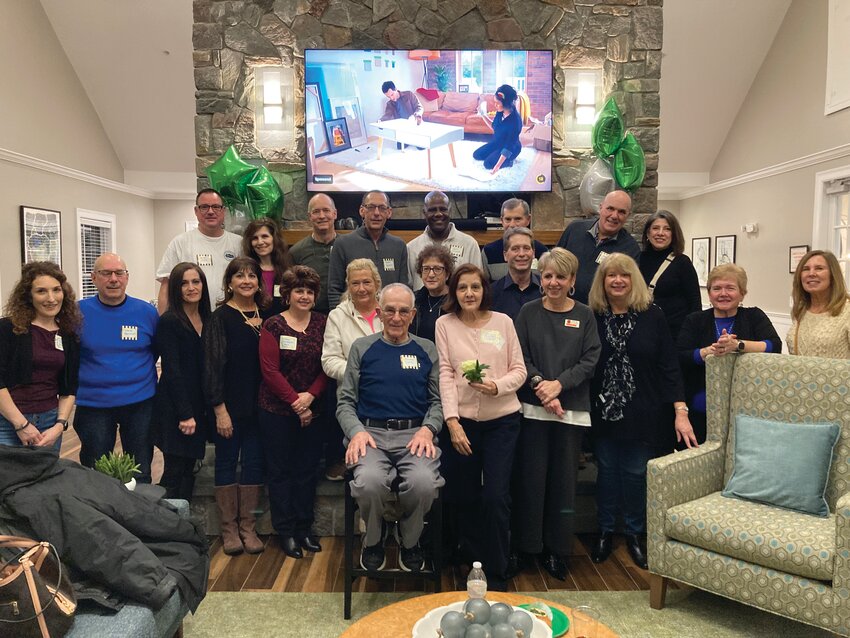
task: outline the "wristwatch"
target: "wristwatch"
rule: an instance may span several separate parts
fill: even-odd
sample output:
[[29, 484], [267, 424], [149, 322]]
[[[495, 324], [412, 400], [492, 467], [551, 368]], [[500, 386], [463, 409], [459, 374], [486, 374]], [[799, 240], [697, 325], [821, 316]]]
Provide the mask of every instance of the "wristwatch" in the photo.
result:
[[433, 436], [437, 436], [438, 432], [434, 425], [428, 424], [424, 424], [426, 428], [430, 430]]
[[536, 375], [531, 378], [529, 383], [531, 388], [535, 390], [540, 383], [544, 380], [542, 376], [538, 375]]
[[737, 350], [739, 353], [744, 351], [745, 347], [745, 344], [743, 340], [738, 340]]
[[67, 419], [58, 419], [57, 418], [56, 423], [62, 424], [63, 428], [63, 432], [68, 430], [69, 425]]

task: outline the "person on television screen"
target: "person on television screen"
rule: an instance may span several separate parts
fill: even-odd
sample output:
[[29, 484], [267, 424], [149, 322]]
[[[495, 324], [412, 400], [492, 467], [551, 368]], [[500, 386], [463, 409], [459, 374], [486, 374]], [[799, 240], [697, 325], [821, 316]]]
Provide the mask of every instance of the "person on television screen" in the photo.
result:
[[[482, 250], [482, 257], [483, 269], [492, 283], [508, 274], [509, 266], [505, 259], [505, 246], [503, 237], [484, 246]], [[511, 197], [502, 203], [500, 216], [503, 230], [506, 231], [512, 228], [518, 227], [531, 228], [531, 213], [529, 205], [525, 200]], [[534, 240], [534, 259], [531, 265], [532, 270], [537, 271], [537, 260], [549, 250], [542, 242]]]
[[496, 115], [491, 120], [480, 106], [479, 113], [482, 118], [493, 131], [493, 139], [480, 147], [473, 152], [473, 159], [478, 160], [483, 160], [485, 168], [490, 169], [494, 175], [500, 168], [512, 166], [522, 147], [519, 138], [522, 127], [522, 120], [516, 109], [517, 92], [509, 85], [505, 84], [498, 87], [495, 93], [496, 103]]
[[382, 121], [396, 119], [408, 119], [412, 117], [415, 119], [417, 125], [422, 123], [423, 108], [413, 92], [409, 91], [398, 91], [393, 81], [385, 81], [382, 85], [381, 90], [388, 100], [383, 114], [380, 119]]

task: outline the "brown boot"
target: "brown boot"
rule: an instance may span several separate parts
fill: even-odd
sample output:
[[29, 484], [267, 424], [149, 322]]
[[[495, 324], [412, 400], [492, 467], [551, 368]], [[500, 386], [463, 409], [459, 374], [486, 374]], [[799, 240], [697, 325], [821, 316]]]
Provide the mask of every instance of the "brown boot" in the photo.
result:
[[220, 529], [224, 553], [230, 555], [243, 553], [243, 546], [239, 536], [237, 524], [238, 504], [238, 487], [235, 483], [230, 485], [214, 487], [220, 522]]
[[256, 514], [258, 511], [260, 496], [262, 492], [262, 485], [239, 485], [239, 535], [243, 544], [245, 551], [250, 554], [256, 554], [264, 551], [264, 544], [255, 532]]

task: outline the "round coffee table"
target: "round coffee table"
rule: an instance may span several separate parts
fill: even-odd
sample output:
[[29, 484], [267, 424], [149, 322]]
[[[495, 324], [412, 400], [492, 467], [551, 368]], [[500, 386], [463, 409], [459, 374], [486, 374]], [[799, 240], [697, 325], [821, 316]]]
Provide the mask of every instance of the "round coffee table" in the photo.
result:
[[[466, 600], [467, 594], [461, 590], [420, 596], [402, 601], [377, 610], [351, 625], [339, 638], [373, 638], [377, 635], [398, 638], [406, 638], [412, 635], [414, 624], [429, 611], [439, 607]], [[502, 602], [516, 606], [540, 600], [562, 611], [572, 620], [572, 610], [565, 606], [542, 599], [514, 593], [488, 592], [486, 597], [489, 602]], [[618, 638], [618, 634], [600, 622], [597, 638]], [[568, 631], [564, 638], [571, 638], [572, 632]]]

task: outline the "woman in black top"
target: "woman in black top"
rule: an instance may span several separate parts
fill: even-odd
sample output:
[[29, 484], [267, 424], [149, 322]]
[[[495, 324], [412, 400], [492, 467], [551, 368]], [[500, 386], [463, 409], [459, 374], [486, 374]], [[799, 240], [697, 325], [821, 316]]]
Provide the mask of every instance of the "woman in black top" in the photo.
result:
[[209, 422], [209, 411], [204, 399], [202, 388], [203, 355], [202, 330], [210, 315], [209, 293], [205, 275], [201, 268], [193, 263], [181, 262], [171, 271], [168, 281], [168, 309], [162, 316], [157, 326], [156, 346], [161, 358], [161, 371], [154, 404], [153, 425], [154, 443], [163, 452], [164, 468], [160, 483], [166, 490], [166, 497], [191, 500], [195, 481], [194, 470], [196, 460], [204, 458]]
[[417, 258], [416, 269], [417, 273], [423, 281], [423, 286], [415, 294], [415, 301], [416, 313], [409, 329], [410, 333], [434, 342], [435, 338], [435, 324], [437, 319], [444, 314], [443, 306], [446, 301], [448, 293], [448, 283], [453, 271], [454, 260], [448, 250], [442, 246], [436, 245], [430, 245], [423, 249]]
[[[652, 294], [653, 302], [661, 308], [665, 315], [672, 337], [675, 342], [686, 316], [701, 309], [701, 298], [697, 274], [689, 258], [684, 253], [684, 237], [678, 221], [670, 211], [660, 210], [649, 218], [644, 226], [642, 242], [643, 251], [640, 256], [640, 271]], [[662, 267], [665, 268], [652, 286], [653, 279]]]
[[697, 442], [690, 424], [676, 351], [663, 312], [651, 303], [650, 294], [634, 260], [625, 254], [615, 253], [604, 260], [595, 273], [589, 297], [590, 308], [597, 314], [597, 323], [602, 351], [591, 386], [591, 421], [597, 467], [597, 511], [601, 536], [591, 558], [598, 563], [606, 560], [612, 550], [612, 537], [618, 513], [622, 513], [626, 536], [626, 545], [636, 565], [646, 569], [646, 556], [641, 540], [646, 528], [646, 465], [655, 444], [656, 422], [671, 402], [676, 412], [674, 425], [677, 439], [686, 443], [687, 447], [697, 446]]
[[723, 356], [727, 354], [762, 352], [781, 353], [782, 343], [769, 319], [762, 310], [756, 307], [747, 308], [739, 306], [747, 292], [747, 276], [745, 270], [735, 264], [722, 264], [712, 269], [708, 277], [708, 294], [712, 307], [708, 310], [696, 312], [687, 317], [678, 336], [677, 345], [680, 364], [683, 371], [690, 418], [700, 444], [706, 440], [706, 397], [705, 360], [708, 355]]
[[[251, 258], [239, 257], [229, 262], [224, 275], [224, 299], [212, 314], [203, 334], [205, 356], [204, 385], [206, 399], [214, 410], [216, 431], [215, 494], [221, 520], [223, 547], [226, 554], [237, 554], [244, 550], [254, 554], [263, 551], [263, 545], [255, 531], [255, 511], [258, 505], [264, 478], [263, 452], [257, 419], [258, 392], [261, 378], [259, 362], [259, 336], [262, 322], [260, 313], [266, 302], [260, 265]], [[237, 485], [236, 468], [241, 460], [241, 476]]]
[[74, 405], [78, 381], [79, 359], [79, 331], [81, 319], [72, 289], [60, 267], [50, 262], [33, 262], [23, 265], [21, 278], [12, 290], [5, 308], [6, 317], [0, 319], [0, 444], [12, 446], [50, 446], [58, 453], [63, 432], [67, 429], [68, 419]]

